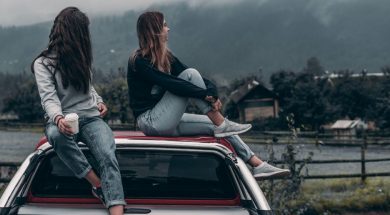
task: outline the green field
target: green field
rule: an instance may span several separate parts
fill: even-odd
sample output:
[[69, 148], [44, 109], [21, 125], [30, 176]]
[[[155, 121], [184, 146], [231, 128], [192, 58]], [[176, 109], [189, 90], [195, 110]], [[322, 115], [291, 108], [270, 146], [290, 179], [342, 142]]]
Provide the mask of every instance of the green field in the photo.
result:
[[377, 212], [383, 214], [390, 214], [390, 178], [388, 177], [366, 179], [366, 183], [361, 183], [360, 179], [338, 179], [306, 180], [301, 187], [298, 198], [289, 202], [288, 206], [295, 208], [305, 208], [306, 212], [302, 214], [346, 214], [350, 213], [365, 214], [369, 212]]

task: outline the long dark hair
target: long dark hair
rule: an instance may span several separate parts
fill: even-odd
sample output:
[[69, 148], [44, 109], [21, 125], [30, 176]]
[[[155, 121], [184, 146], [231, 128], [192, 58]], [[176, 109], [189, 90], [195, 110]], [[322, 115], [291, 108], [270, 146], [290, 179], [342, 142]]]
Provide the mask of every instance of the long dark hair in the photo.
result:
[[166, 72], [170, 73], [170, 64], [172, 56], [167, 46], [166, 42], [162, 36], [161, 32], [162, 33], [164, 25], [164, 16], [161, 12], [155, 11], [148, 11], [140, 15], [137, 22], [137, 34], [139, 42], [139, 49], [134, 53], [134, 57], [139, 54], [143, 57], [150, 58], [152, 64], [160, 70]]
[[76, 90], [88, 93], [92, 77], [91, 70], [92, 59], [93, 61], [89, 27], [89, 20], [87, 16], [76, 7], [67, 7], [60, 12], [56, 17], [49, 36], [49, 43], [47, 49], [40, 53], [37, 58], [35, 58], [31, 66], [31, 69], [34, 74], [34, 70], [33, 66], [36, 59], [43, 56], [53, 60], [49, 65], [44, 65], [47, 66], [53, 67], [55, 72], [60, 72], [63, 86], [66, 90], [70, 83]]

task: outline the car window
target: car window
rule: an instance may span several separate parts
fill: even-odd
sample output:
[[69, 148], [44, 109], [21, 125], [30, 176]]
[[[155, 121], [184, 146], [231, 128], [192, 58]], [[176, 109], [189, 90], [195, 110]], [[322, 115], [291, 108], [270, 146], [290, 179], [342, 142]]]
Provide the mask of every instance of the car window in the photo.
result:
[[[120, 167], [125, 195], [129, 199], [158, 199], [162, 198], [173, 199], [177, 198], [184, 199], [233, 199], [237, 196], [237, 192], [233, 182], [231, 174], [223, 158], [217, 154], [202, 152], [191, 152], [144, 150], [117, 150], [117, 156]], [[77, 179], [55, 154], [53, 153], [43, 161], [33, 181], [31, 191], [33, 196], [40, 197], [89, 197], [91, 190], [88, 182], [84, 179]], [[84, 153], [92, 165], [96, 167], [96, 162], [88, 152]]]

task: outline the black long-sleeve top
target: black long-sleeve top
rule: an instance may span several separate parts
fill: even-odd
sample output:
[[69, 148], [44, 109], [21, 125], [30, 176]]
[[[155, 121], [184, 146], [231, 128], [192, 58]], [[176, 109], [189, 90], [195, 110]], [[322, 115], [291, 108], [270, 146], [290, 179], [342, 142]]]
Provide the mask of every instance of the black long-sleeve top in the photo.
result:
[[128, 67], [127, 80], [129, 93], [130, 105], [133, 111], [134, 117], [136, 118], [141, 114], [146, 111], [153, 108], [160, 100], [166, 91], [168, 91], [179, 96], [203, 99], [207, 96], [212, 96], [216, 99], [218, 96], [216, 86], [210, 81], [204, 78], [203, 79], [206, 85], [206, 89], [201, 88], [189, 82], [179, 78], [177, 76], [188, 67], [182, 63], [174, 56], [173, 56], [171, 64], [171, 75], [160, 71], [150, 63], [150, 59], [137, 55], [134, 61], [131, 58], [128, 63]]

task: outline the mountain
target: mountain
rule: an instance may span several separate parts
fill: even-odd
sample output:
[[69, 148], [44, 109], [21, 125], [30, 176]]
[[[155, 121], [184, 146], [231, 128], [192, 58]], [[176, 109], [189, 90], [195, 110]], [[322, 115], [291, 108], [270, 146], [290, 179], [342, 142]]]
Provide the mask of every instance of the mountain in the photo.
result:
[[[325, 70], [351, 69], [357, 71], [364, 69], [374, 72], [389, 64], [390, 48], [390, 30], [388, 26], [390, 22], [390, 1], [386, 0], [367, 1], [363, 0], [334, 0], [324, 1], [302, 0], [243, 0], [233, 4], [219, 5], [204, 5], [192, 6], [185, 3], [174, 3], [167, 5], [156, 5], [151, 8], [163, 11], [170, 28], [169, 47], [185, 64], [198, 69], [209, 76], [226, 80], [262, 70], [266, 82], [272, 72], [284, 69], [299, 71], [304, 67], [308, 58], [317, 56]], [[128, 56], [137, 47], [136, 20], [141, 11], [130, 11], [122, 15], [106, 17], [95, 17], [91, 19], [91, 30], [94, 54], [94, 67], [106, 72], [127, 65]], [[35, 25], [18, 27], [0, 27], [0, 72], [17, 72], [29, 69], [29, 63], [47, 44], [51, 23], [43, 23]]]

